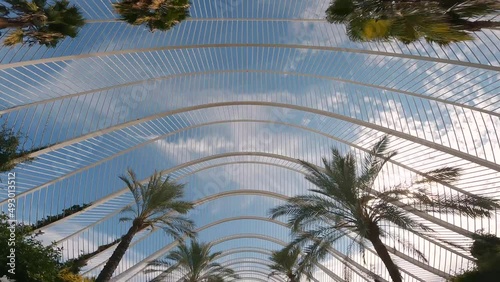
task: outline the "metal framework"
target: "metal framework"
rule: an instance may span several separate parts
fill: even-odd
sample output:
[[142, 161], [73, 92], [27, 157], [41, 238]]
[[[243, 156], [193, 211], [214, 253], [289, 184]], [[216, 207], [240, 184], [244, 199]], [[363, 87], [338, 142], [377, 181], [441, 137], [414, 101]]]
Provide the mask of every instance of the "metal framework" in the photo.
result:
[[[406, 45], [396, 41], [371, 43], [350, 42], [343, 26], [330, 24], [324, 20], [324, 12], [330, 1], [192, 0], [191, 17], [168, 32], [147, 32], [144, 27], [133, 27], [117, 20], [108, 0], [74, 0], [86, 16], [86, 24], [75, 39], [66, 39], [53, 49], [40, 46], [0, 47], [0, 118], [6, 126], [27, 135], [22, 144], [24, 149], [43, 147], [31, 155], [35, 160], [16, 166], [17, 220], [32, 223], [76, 205], [92, 203], [89, 207], [41, 228], [40, 238], [63, 247], [63, 259], [70, 259], [111, 242], [125, 233], [129, 226], [118, 222], [122, 208], [133, 203], [132, 197], [118, 176], [131, 167], [144, 182], [156, 170], [172, 176], [174, 180], [186, 183], [186, 198], [197, 206], [189, 215], [196, 223], [201, 241], [213, 241], [215, 249], [224, 253], [218, 259], [236, 270], [247, 281], [269, 281], [267, 263], [270, 251], [279, 249], [291, 239], [287, 225], [281, 221], [269, 219], [267, 210], [292, 196], [306, 193], [312, 186], [305, 179], [299, 159], [318, 165], [333, 145], [343, 152], [352, 150], [361, 156], [384, 134], [390, 137], [392, 149], [399, 152], [386, 166], [376, 183], [377, 187], [394, 185], [416, 176], [427, 177], [425, 171], [445, 166], [462, 168], [462, 176], [455, 184], [439, 183], [431, 188], [445, 195], [475, 194], [500, 199], [500, 30], [486, 29], [476, 32], [476, 40], [444, 47], [423, 42]], [[412, 211], [411, 217], [432, 227], [436, 232], [420, 235], [388, 225], [388, 230], [415, 245], [427, 256], [428, 262], [420, 261], [404, 247], [384, 240], [395, 261], [401, 268], [404, 281], [438, 282], [471, 265], [473, 260], [468, 251], [472, 234], [480, 229], [500, 236], [499, 211], [490, 219], [473, 220], [457, 216]], [[316, 282], [333, 281], [390, 281], [389, 275], [373, 249], [368, 247], [365, 259], [359, 255], [355, 237], [349, 233], [338, 242], [314, 273]], [[146, 263], [164, 255], [178, 244], [159, 230], [139, 232], [113, 276], [114, 281], [148, 282], [157, 275], [143, 273]], [[96, 276], [112, 252], [111, 248], [91, 259], [82, 272], [86, 276]], [[7, 211], [7, 189], [0, 189], [1, 211]]]

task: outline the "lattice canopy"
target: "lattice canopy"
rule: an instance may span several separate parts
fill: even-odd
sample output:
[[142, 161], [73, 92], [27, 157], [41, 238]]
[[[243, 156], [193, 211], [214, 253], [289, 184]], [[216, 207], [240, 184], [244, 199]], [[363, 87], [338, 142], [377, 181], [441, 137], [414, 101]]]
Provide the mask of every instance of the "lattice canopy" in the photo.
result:
[[[269, 252], [279, 249], [290, 241], [290, 232], [283, 220], [269, 218], [268, 210], [292, 196], [305, 193], [314, 186], [303, 178], [305, 172], [298, 159], [321, 165], [321, 156], [329, 156], [331, 146], [361, 155], [384, 135], [389, 135], [392, 149], [398, 152], [378, 178], [377, 187], [391, 186], [429, 170], [445, 166], [456, 166], [463, 170], [458, 182], [448, 185], [437, 184], [433, 189], [449, 195], [468, 193], [500, 199], [500, 30], [484, 29], [475, 33], [477, 39], [444, 47], [423, 41], [406, 45], [398, 41], [361, 43], [349, 41], [344, 26], [326, 22], [324, 12], [330, 0], [192, 0], [190, 12], [191, 17], [167, 32], [151, 32], [142, 26], [131, 26], [118, 20], [109, 0], [75, 0], [87, 22], [75, 39], [67, 38], [54, 48], [39, 46], [0, 47], [0, 112], [3, 123], [28, 135], [24, 148], [45, 147], [32, 155], [36, 160], [16, 166], [17, 184], [18, 220], [32, 223], [75, 205], [92, 204], [78, 212], [42, 228], [44, 242], [56, 241], [63, 249], [64, 260], [93, 251], [125, 234], [130, 224], [119, 222], [119, 211], [134, 200], [119, 177], [130, 167], [145, 181], [155, 169], [186, 185], [186, 198], [197, 206], [189, 215], [195, 221], [200, 240], [214, 242], [214, 250], [224, 252], [218, 261], [235, 269], [245, 281], [285, 281], [279, 277], [268, 278]], [[387, 239], [387, 244], [394, 260], [401, 269], [404, 281], [444, 281], [458, 271], [471, 265], [473, 259], [467, 249], [472, 242], [471, 235], [478, 230], [500, 235], [499, 212], [491, 218], [479, 220], [435, 213], [415, 213], [410, 216], [436, 230], [432, 234], [420, 235], [391, 226], [386, 228], [418, 247], [429, 261], [422, 262], [411, 252]], [[373, 248], [368, 248], [364, 259], [348, 233], [316, 268], [313, 281], [373, 281], [372, 272], [389, 282], [389, 275]], [[147, 262], [165, 255], [176, 244], [160, 230], [144, 230], [136, 236], [114, 275], [115, 281], [149, 281], [159, 273], [143, 273]], [[86, 276], [96, 276], [112, 252], [111, 248], [93, 258], [81, 272]], [[7, 191], [0, 190], [2, 210], [6, 210]]]

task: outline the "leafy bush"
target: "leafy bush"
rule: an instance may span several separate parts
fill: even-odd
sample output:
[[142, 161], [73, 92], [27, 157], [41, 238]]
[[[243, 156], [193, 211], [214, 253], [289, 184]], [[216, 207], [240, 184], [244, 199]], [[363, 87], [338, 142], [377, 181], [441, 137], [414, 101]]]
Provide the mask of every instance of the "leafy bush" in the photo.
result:
[[93, 278], [82, 277], [81, 275], [74, 273], [69, 269], [67, 268], [65, 268], [61, 270], [58, 275], [58, 281], [56, 282], [92, 282], [96, 280]]
[[[9, 278], [25, 282], [36, 282], [43, 281], [48, 282], [57, 281], [58, 276], [61, 266], [59, 262], [60, 258], [60, 250], [53, 245], [45, 246], [31, 234], [32, 228], [26, 225], [17, 223], [11, 224], [5, 214], [0, 214], [0, 273], [4, 274]], [[15, 270], [14, 274], [9, 271], [14, 264], [9, 265], [10, 259], [7, 257], [13, 255], [15, 256]], [[15, 234], [15, 239], [8, 240], [12, 237], [10, 233]], [[11, 253], [11, 249], [15, 249], [14, 253]]]
[[[73, 267], [72, 262], [75, 260], [71, 260], [66, 263], [61, 263], [61, 249], [57, 248], [54, 244], [47, 246], [43, 246], [42, 242], [36, 239], [36, 235], [33, 235], [33, 230], [32, 226], [9, 222], [6, 214], [0, 214], [0, 273], [4, 274], [9, 279], [15, 279], [15, 281], [26, 282], [91, 282], [95, 280], [78, 275], [79, 267]], [[15, 249], [15, 270], [12, 274], [10, 263], [11, 249]], [[11, 234], [15, 234], [15, 238]]]
[[480, 232], [473, 235], [474, 242], [471, 248], [471, 254], [477, 259], [476, 263], [476, 267], [452, 278], [451, 281], [456, 282], [498, 282], [500, 274], [500, 239], [494, 235], [490, 234], [485, 234]]

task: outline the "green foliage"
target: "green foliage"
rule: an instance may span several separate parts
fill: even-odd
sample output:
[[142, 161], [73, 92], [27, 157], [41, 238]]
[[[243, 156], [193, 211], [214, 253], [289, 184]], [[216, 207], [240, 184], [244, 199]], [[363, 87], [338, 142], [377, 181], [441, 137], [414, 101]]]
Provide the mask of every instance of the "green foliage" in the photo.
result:
[[31, 1], [23, 0], [4, 0], [10, 6], [0, 5], [0, 29], [8, 29], [9, 31], [4, 41], [4, 45], [8, 46], [25, 43], [30, 45], [39, 44], [49, 47], [55, 47], [60, 40], [68, 36], [72, 38], [76, 37], [80, 28], [85, 23], [80, 11], [75, 5], [70, 5], [69, 0], [58, 0], [49, 4], [44, 0], [35, 0]]
[[57, 282], [94, 282], [95, 280], [95, 278], [91, 278], [83, 277], [80, 275], [71, 271], [71, 270], [67, 268], [63, 268], [58, 274]]
[[[192, 240], [189, 246], [183, 243], [178, 246], [176, 250], [171, 251], [164, 259], [156, 260], [149, 263], [152, 266], [162, 266], [167, 267], [154, 281], [160, 281], [168, 274], [174, 271], [179, 271], [184, 274], [183, 279], [182, 280], [187, 282], [210, 281], [224, 281], [227, 279], [238, 279], [239, 277], [232, 269], [224, 267], [215, 261], [222, 252], [211, 252], [211, 244], [197, 242], [196, 240]], [[145, 273], [153, 272], [157, 272], [162, 270], [148, 269]]]
[[31, 151], [19, 149], [21, 140], [23, 137], [20, 133], [16, 133], [12, 130], [7, 128], [4, 123], [0, 132], [0, 172], [7, 172], [12, 170], [18, 164], [14, 160], [18, 159], [22, 159], [24, 161], [31, 161], [31, 158], [26, 157]]
[[160, 30], [165, 31], [170, 29], [184, 20], [189, 16], [189, 9], [190, 5], [189, 0], [123, 0], [118, 3], [113, 4], [113, 5], [119, 15], [120, 13], [122, 20], [132, 25], [145, 25], [151, 30], [149, 31]]
[[[84, 278], [78, 274], [79, 267], [75, 267], [75, 260], [70, 260], [64, 263], [60, 263], [61, 255], [61, 249], [57, 248], [54, 244], [44, 246], [41, 241], [37, 240], [33, 230], [32, 226], [28, 225], [13, 223], [8, 220], [8, 216], [2, 213], [0, 216], [0, 253], [0, 273], [5, 274], [7, 277], [16, 281], [31, 282], [91, 282], [95, 280], [91, 278]], [[14, 274], [8, 271], [12, 268], [9, 266], [10, 260], [7, 256], [11, 255], [11, 249], [15, 249], [15, 269]], [[11, 231], [14, 231], [15, 240], [13, 235], [11, 235]]]
[[38, 229], [54, 222], [70, 215], [80, 211], [92, 205], [90, 204], [74, 205], [68, 208], [62, 210], [62, 213], [55, 215], [50, 215], [43, 219], [37, 221], [37, 223], [32, 225], [33, 229]]
[[427, 41], [445, 45], [455, 42], [459, 42], [473, 39], [473, 32], [486, 28], [499, 27], [500, 22], [495, 21], [474, 20], [470, 18], [498, 14], [500, 10], [500, 1], [494, 0], [439, 0], [435, 1], [425, 0], [418, 1], [406, 0], [333, 0], [326, 12], [326, 17], [329, 22], [346, 24], [347, 33], [351, 40], [358, 41], [383, 41], [393, 38], [407, 44], [417, 41], [423, 38]]
[[[51, 245], [47, 246], [43, 246], [41, 242], [36, 240], [35, 236], [31, 235], [32, 227], [21, 224], [10, 224], [6, 215], [2, 214], [0, 217], [0, 254], [0, 273], [5, 274], [9, 277], [17, 281], [30, 282], [37, 282], [41, 281], [48, 282], [58, 282], [58, 274], [61, 268], [59, 261], [60, 257], [60, 250]], [[11, 248], [15, 248], [15, 274], [8, 272], [10, 268], [8, 264], [10, 259], [6, 257], [11, 253]], [[8, 241], [11, 237], [11, 230], [15, 230], [15, 240]]]
[[473, 235], [474, 242], [471, 249], [471, 254], [477, 259], [476, 263], [476, 267], [457, 276], [450, 280], [454, 282], [474, 282], [478, 281], [485, 282], [496, 282], [500, 276], [500, 238], [499, 238], [491, 234], [477, 233]]

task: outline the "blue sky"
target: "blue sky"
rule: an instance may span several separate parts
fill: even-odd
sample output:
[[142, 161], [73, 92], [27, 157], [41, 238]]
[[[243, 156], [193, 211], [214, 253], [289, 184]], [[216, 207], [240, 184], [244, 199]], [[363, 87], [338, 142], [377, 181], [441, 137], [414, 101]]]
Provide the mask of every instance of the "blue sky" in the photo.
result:
[[[341, 27], [322, 22], [264, 21], [204, 21], [200, 18], [294, 18], [321, 19], [327, 1], [227, 1], [222, 3], [215, 1], [193, 1], [191, 14], [194, 20], [184, 22], [169, 32], [148, 33], [144, 27], [131, 27], [119, 22], [101, 22], [113, 18], [108, 1], [76, 1], [84, 10], [86, 19], [102, 21], [87, 24], [76, 39], [63, 41], [57, 48], [31, 47], [0, 48], [0, 119], [29, 136], [26, 147], [54, 144], [85, 136], [84, 140], [44, 154], [33, 162], [18, 166], [18, 192], [38, 190], [19, 197], [19, 218], [33, 222], [75, 204], [92, 202], [125, 188], [118, 176], [131, 166], [143, 180], [155, 169], [165, 170], [186, 162], [213, 155], [234, 152], [262, 152], [304, 159], [318, 164], [331, 145], [349, 149], [349, 145], [300, 128], [259, 122], [268, 120], [298, 125], [330, 135], [368, 149], [382, 133], [362, 125], [373, 125], [405, 134], [393, 139], [394, 148], [401, 152], [395, 160], [400, 164], [424, 171], [450, 163], [464, 168], [465, 174], [456, 188], [499, 197], [498, 168], [500, 157], [500, 144], [497, 132], [500, 125], [499, 31], [487, 31], [477, 34], [480, 40], [444, 48], [423, 43], [407, 46], [397, 43], [352, 43], [347, 40]], [[243, 189], [269, 190], [278, 192], [305, 191], [308, 185], [299, 173], [276, 166], [248, 164], [229, 165], [198, 172], [181, 180], [188, 184], [186, 198], [195, 200], [207, 195], [199, 187], [210, 186], [210, 192]], [[260, 197], [238, 197], [225, 198], [203, 206], [193, 216], [200, 225], [233, 214], [265, 215], [265, 211], [278, 202]], [[80, 249], [90, 250], [123, 234], [128, 225], [117, 223], [118, 215], [65, 243], [69, 257]], [[62, 226], [47, 230], [45, 240], [58, 240], [127, 204], [132, 199], [125, 194], [68, 221]], [[258, 156], [235, 156], [212, 160], [175, 172], [176, 177], [205, 166], [237, 161], [270, 162], [299, 169], [294, 163]], [[131, 250], [122, 268], [139, 261], [164, 243], [161, 233], [155, 233]], [[201, 238], [212, 240], [229, 229], [235, 231], [249, 229], [274, 233], [274, 226], [264, 223], [257, 228], [244, 222], [232, 222], [203, 232]], [[481, 226], [498, 234], [497, 218], [476, 222], [436, 215], [473, 232]], [[209, 103], [241, 101], [278, 103], [305, 107], [300, 109], [284, 109], [262, 105], [235, 105], [203, 109]], [[394, 165], [385, 172], [385, 184], [399, 178], [390, 174], [395, 171], [405, 179], [414, 173]], [[243, 46], [247, 44], [286, 44], [278, 46]], [[213, 47], [206, 44], [240, 44], [228, 47]], [[425, 141], [441, 145], [438, 149], [428, 148]], [[470, 156], [467, 160], [450, 154], [458, 152]], [[228, 179], [222, 183], [217, 180], [221, 171]], [[449, 62], [435, 62], [427, 58], [449, 59]], [[129, 127], [112, 129], [112, 126], [129, 123]], [[313, 46], [331, 47], [336, 49], [322, 50]], [[194, 48], [178, 48], [186, 45], [201, 45]], [[449, 192], [451, 188], [439, 187], [434, 188]], [[228, 120], [240, 120], [234, 123], [218, 123]], [[420, 139], [420, 145], [407, 139]], [[363, 124], [352, 124], [350, 118]], [[21, 109], [11, 108], [31, 104]], [[217, 123], [199, 127], [203, 123]]]

